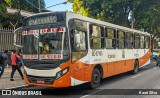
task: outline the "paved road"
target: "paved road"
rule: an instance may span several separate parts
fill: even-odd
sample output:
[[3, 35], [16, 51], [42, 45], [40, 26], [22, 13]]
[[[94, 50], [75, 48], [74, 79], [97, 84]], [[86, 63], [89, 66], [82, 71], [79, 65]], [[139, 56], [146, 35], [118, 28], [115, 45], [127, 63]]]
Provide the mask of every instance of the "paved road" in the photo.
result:
[[15, 87], [21, 87], [19, 86], [25, 85], [22, 79], [21, 78], [21, 77], [18, 72], [17, 70], [14, 75], [14, 80], [16, 81], [10, 81], [10, 77], [12, 69], [11, 65], [10, 67], [6, 68], [5, 67], [4, 74], [3, 73], [2, 78], [0, 80], [0, 91], [2, 89], [15, 88], [13, 87], [17, 88]]
[[[84, 86], [86, 85], [82, 85], [74, 87], [62, 89], [57, 89], [41, 87], [30, 87], [20, 88], [17, 90], [38, 90], [43, 92], [41, 93], [45, 96], [39, 96], [39, 98], [80, 98], [158, 98], [160, 97], [160, 68], [156, 66], [155, 67], [155, 62], [153, 62], [149, 65], [145, 66], [145, 67], [140, 69], [138, 73], [133, 75], [134, 74], [126, 73], [108, 78], [107, 78], [102, 81], [100, 86], [96, 89], [89, 89]], [[156, 94], [154, 95], [139, 95], [140, 93], [143, 94], [147, 94], [148, 91], [151, 94]], [[34, 97], [36, 96], [29, 96], [31, 97], [25, 96], [23, 96], [23, 98], [25, 97], [27, 98]], [[156, 95], [157, 92], [159, 95]], [[22, 98], [22, 96], [17, 96], [20, 97]], [[119, 95], [116, 95], [117, 94]]]

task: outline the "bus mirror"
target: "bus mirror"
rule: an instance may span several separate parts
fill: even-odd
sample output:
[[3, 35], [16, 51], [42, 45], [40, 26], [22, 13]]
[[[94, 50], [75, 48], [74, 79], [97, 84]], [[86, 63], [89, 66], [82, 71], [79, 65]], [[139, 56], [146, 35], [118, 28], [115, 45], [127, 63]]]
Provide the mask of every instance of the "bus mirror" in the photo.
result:
[[14, 29], [14, 38], [13, 45], [17, 47], [22, 47], [20, 48], [24, 47], [22, 45], [18, 45], [17, 42], [17, 31], [21, 31], [22, 29], [22, 27], [18, 27], [20, 28]]

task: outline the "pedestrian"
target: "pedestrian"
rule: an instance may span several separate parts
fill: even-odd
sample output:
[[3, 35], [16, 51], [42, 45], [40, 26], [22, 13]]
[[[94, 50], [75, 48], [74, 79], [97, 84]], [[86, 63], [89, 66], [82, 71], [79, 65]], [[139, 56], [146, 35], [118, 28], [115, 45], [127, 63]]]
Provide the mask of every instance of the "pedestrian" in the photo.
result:
[[24, 66], [23, 60], [22, 49], [20, 48], [17, 54], [21, 57], [20, 58], [18, 65], [19, 67]]
[[11, 74], [10, 81], [14, 81], [13, 77], [16, 70], [18, 70], [19, 73], [23, 81], [23, 78], [24, 80], [22, 72], [19, 66], [18, 65], [19, 59], [20, 61], [20, 57], [16, 52], [16, 50], [13, 50], [13, 54], [11, 56], [12, 66], [12, 70]]
[[156, 66], [159, 66], [160, 68], [160, 53], [159, 53], [157, 58], [156, 61], [157, 61]]
[[8, 64], [8, 54], [7, 56], [8, 50], [5, 50], [4, 53], [3, 52], [0, 56], [0, 78], [1, 78], [4, 72], [5, 66], [6, 65]]

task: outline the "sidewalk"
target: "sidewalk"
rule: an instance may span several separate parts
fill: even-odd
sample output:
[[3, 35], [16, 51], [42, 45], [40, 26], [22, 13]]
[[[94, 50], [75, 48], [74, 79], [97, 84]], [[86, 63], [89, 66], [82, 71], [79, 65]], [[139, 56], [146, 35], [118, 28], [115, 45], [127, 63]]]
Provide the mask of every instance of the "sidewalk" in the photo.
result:
[[[10, 81], [10, 77], [12, 69], [10, 65], [8, 68], [5, 68], [4, 73], [1, 78], [0, 81], [0, 89], [5, 89], [14, 88], [18, 87], [23, 86], [25, 85], [22, 79], [21, 78], [21, 77], [18, 72], [17, 69], [14, 75], [14, 81]], [[22, 71], [23, 73], [23, 68]]]

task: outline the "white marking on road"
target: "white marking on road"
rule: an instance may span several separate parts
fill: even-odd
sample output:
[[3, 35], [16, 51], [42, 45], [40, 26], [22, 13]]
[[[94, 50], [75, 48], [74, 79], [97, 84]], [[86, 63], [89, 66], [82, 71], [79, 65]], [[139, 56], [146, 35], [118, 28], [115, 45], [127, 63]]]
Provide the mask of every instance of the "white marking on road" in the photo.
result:
[[94, 92], [87, 95], [85, 95], [79, 98], [83, 98], [88, 97], [88, 96], [98, 92], [104, 90], [102, 89], [99, 90]]
[[21, 87], [24, 87], [28, 85], [20, 85], [22, 86], [17, 86], [9, 88], [4, 88], [7, 89], [13, 89]]
[[85, 95], [79, 98], [84, 98], [89, 96], [90, 95]]
[[143, 74], [139, 74], [137, 75], [130, 78], [135, 78], [142, 75]]

